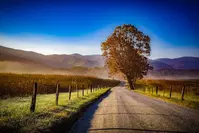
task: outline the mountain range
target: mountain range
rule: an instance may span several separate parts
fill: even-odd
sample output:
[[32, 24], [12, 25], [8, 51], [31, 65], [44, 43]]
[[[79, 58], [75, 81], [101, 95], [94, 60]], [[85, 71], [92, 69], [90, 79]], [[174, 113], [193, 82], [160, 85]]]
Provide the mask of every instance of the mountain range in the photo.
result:
[[[91, 70], [97, 67], [99, 71], [99, 68], [104, 68], [104, 58], [100, 55], [86, 55], [74, 54], [68, 55], [64, 54], [60, 55], [52, 54], [54, 55], [45, 55], [38, 53], [30, 51], [26, 51], [0, 46], [0, 72], [9, 72], [9, 71], [13, 72], [13, 70], [21, 71], [26, 70], [26, 72], [31, 71], [44, 71], [46, 72], [54, 70], [59, 71], [63, 70], [72, 72], [72, 68], [78, 68], [82, 67], [82, 68]], [[172, 71], [177, 70], [199, 70], [199, 57], [182, 57], [180, 58], [173, 58], [175, 59], [164, 58], [154, 59], [156, 60], [149, 59], [149, 64], [154, 67], [154, 70], [159, 71], [164, 70], [168, 70]]]
[[16, 61], [30, 63], [43, 64], [41, 65], [47, 66], [53, 68], [70, 68], [75, 66], [90, 67], [95, 67], [102, 66], [103, 64], [103, 57], [99, 55], [89, 55], [83, 56], [79, 54], [74, 54], [68, 55], [62, 54], [64, 55], [55, 55], [57, 54], [51, 55], [45, 55], [30, 51], [28, 51], [18, 50], [1, 46], [0, 47], [0, 61]]

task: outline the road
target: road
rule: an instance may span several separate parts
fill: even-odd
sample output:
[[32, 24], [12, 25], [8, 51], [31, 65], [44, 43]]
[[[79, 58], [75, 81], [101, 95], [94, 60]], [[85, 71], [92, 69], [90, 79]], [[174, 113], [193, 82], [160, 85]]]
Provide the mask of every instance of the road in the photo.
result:
[[112, 88], [110, 93], [101, 98], [97, 102], [87, 109], [84, 116], [79, 120], [75, 124], [70, 132], [73, 133], [84, 133], [88, 132], [93, 133], [121, 133], [144, 132], [192, 132], [199, 132], [199, 111], [183, 107], [173, 104], [154, 99], [151, 98], [132, 91], [128, 90], [122, 86], [117, 86], [119, 87]]

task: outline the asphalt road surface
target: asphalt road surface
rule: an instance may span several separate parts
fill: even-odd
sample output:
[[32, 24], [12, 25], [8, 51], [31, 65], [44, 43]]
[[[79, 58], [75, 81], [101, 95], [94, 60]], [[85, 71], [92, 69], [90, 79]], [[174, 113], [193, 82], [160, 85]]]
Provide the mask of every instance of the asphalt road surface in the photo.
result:
[[195, 132], [199, 133], [199, 111], [183, 107], [169, 103], [150, 98], [150, 97], [139, 94], [126, 89], [122, 85], [114, 88], [106, 95], [101, 98], [86, 111], [84, 116], [79, 120], [76, 123], [73, 127], [70, 132], [73, 133], [84, 133], [88, 132], [95, 133], [118, 133], [123, 132], [121, 133], [144, 132], [191, 132]]

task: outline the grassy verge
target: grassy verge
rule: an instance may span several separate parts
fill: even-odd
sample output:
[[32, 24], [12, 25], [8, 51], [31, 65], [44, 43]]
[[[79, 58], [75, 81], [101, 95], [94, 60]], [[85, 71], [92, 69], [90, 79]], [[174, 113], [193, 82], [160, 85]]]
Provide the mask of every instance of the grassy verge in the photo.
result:
[[184, 95], [184, 99], [182, 102], [181, 98], [181, 94], [176, 92], [172, 92], [172, 95], [170, 99], [169, 92], [170, 91], [158, 91], [158, 95], [156, 95], [155, 89], [153, 93], [152, 93], [151, 89], [145, 90], [145, 92], [143, 88], [141, 89], [137, 89], [134, 91], [151, 97], [162, 100], [173, 103], [183, 106], [196, 109], [199, 109], [199, 96], [191, 94], [186, 94]]
[[104, 88], [96, 91], [91, 94], [92, 93], [87, 94], [87, 90], [85, 93], [87, 95], [77, 98], [77, 97], [76, 93], [72, 93], [72, 96], [70, 102], [68, 99], [68, 93], [60, 93], [59, 100], [59, 104], [57, 107], [55, 104], [55, 94], [38, 95], [37, 98], [36, 104], [36, 108], [34, 113], [29, 112], [31, 97], [17, 97], [8, 99], [0, 100], [0, 132], [6, 131], [7, 132], [38, 132], [41, 130], [47, 129], [60, 122], [64, 119], [68, 118], [73, 114], [79, 111], [91, 102], [109, 90], [108, 88]]

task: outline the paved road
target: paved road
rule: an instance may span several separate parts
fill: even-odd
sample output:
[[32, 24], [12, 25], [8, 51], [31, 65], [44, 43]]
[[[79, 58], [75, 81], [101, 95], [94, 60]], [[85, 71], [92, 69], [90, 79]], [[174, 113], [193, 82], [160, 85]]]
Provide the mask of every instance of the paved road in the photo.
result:
[[111, 92], [100, 99], [94, 104], [89, 108], [87, 110], [85, 114], [74, 126], [71, 131], [71, 133], [84, 133], [88, 132], [95, 133], [118, 133], [122, 132], [126, 133], [137, 132], [199, 132], [199, 111], [187, 108], [182, 107], [154, 99], [148, 97], [128, 90], [121, 86], [119, 86], [112, 89]]

